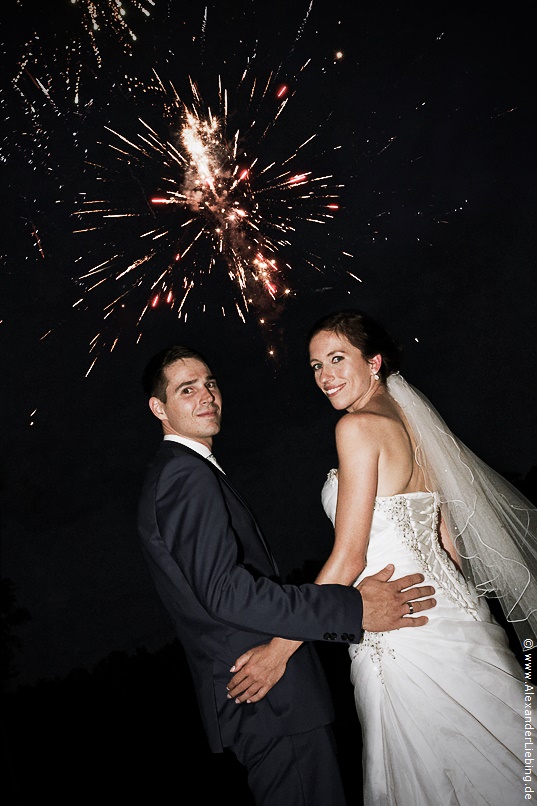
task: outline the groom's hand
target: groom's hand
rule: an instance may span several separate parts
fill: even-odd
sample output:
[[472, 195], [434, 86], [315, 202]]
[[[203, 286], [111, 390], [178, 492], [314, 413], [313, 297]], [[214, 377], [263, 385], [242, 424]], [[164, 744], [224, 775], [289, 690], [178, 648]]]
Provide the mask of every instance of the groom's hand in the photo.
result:
[[417, 573], [408, 575], [395, 580], [389, 581], [394, 571], [394, 566], [390, 564], [376, 574], [365, 578], [357, 587], [361, 594], [363, 607], [362, 626], [364, 630], [375, 632], [388, 631], [405, 627], [417, 627], [425, 625], [428, 621], [428, 617], [414, 615], [436, 606], [436, 599], [430, 598], [435, 593], [435, 589], [429, 585], [419, 587], [419, 583], [424, 582], [424, 575]]

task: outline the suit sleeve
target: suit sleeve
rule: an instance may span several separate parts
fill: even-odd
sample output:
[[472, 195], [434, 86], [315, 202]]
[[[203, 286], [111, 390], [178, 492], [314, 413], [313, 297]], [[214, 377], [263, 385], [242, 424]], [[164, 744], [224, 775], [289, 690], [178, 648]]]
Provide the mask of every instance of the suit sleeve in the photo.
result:
[[234, 628], [299, 640], [332, 640], [346, 642], [357, 640], [361, 632], [362, 610], [361, 594], [354, 588], [338, 585], [303, 584], [299, 586], [279, 584], [265, 576], [256, 577], [240, 564], [239, 545], [219, 483], [211, 469], [195, 458], [181, 459], [168, 461], [161, 470], [155, 488], [155, 513], [158, 530], [157, 540], [163, 541], [171, 563], [175, 563], [202, 606], [214, 618]]

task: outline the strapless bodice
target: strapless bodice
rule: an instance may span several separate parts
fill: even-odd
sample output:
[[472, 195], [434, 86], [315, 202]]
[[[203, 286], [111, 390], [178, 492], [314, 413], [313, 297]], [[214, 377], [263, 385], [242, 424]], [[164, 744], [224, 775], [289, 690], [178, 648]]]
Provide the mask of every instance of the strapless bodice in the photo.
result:
[[[431, 617], [440, 617], [442, 600], [448, 606], [455, 606], [475, 618], [480, 604], [474, 588], [470, 587], [457, 567], [442, 547], [439, 537], [440, 505], [438, 493], [422, 491], [376, 498], [366, 557], [366, 567], [357, 580], [356, 584], [364, 577], [377, 573], [389, 563], [393, 563], [395, 567], [393, 579], [410, 573], [421, 572], [425, 578], [425, 583], [434, 585], [439, 606], [430, 613]], [[337, 470], [330, 470], [322, 491], [322, 503], [328, 517], [334, 524], [337, 501]]]

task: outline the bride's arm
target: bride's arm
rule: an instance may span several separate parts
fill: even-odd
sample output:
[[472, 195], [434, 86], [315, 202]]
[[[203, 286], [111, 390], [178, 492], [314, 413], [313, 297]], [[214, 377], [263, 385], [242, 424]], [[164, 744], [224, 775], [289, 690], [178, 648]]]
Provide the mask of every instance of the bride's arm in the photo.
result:
[[378, 482], [379, 446], [381, 442], [378, 430], [378, 417], [368, 414], [357, 413], [344, 415], [338, 422], [336, 428], [336, 443], [338, 458], [338, 493], [335, 526], [334, 546], [329, 556], [315, 580], [318, 584], [336, 583], [348, 585], [353, 584], [366, 565], [365, 560]]
[[[330, 555], [315, 580], [317, 584], [353, 584], [365, 566], [365, 555], [372, 518], [377, 485], [379, 452], [378, 441], [374, 433], [376, 422], [368, 415], [343, 415], [336, 427], [336, 444], [338, 455], [338, 496], [334, 546]], [[230, 671], [234, 673], [228, 685], [228, 696], [238, 702], [258, 702], [275, 685], [285, 672], [287, 662], [302, 642], [273, 637], [270, 642], [253, 648], [238, 658]]]
[[228, 684], [228, 698], [233, 699], [238, 703], [245, 702], [250, 703], [260, 701], [281, 678], [285, 672], [288, 660], [303, 642], [275, 637], [270, 642], [254, 647], [239, 657], [229, 671], [234, 673]]

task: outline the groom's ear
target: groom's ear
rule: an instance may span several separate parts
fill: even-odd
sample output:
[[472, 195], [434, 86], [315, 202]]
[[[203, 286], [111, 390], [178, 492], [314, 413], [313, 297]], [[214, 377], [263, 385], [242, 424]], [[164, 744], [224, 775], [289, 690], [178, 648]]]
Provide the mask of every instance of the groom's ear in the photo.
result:
[[164, 404], [158, 398], [153, 396], [149, 400], [149, 407], [154, 416], [158, 419], [162, 421], [168, 419], [166, 413]]

